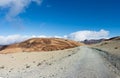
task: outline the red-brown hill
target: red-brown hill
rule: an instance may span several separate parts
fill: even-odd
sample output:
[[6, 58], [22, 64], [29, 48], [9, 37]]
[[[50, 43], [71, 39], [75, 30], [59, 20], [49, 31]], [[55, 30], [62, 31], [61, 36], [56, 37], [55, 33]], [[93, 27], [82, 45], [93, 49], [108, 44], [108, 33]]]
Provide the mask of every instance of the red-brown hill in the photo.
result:
[[8, 53], [23, 52], [34, 52], [49, 51], [62, 50], [72, 48], [83, 45], [82, 43], [76, 42], [71, 40], [56, 38], [33, 38], [28, 40], [27, 40], [23, 42], [19, 43], [6, 46], [5, 46], [1, 49], [0, 53]]

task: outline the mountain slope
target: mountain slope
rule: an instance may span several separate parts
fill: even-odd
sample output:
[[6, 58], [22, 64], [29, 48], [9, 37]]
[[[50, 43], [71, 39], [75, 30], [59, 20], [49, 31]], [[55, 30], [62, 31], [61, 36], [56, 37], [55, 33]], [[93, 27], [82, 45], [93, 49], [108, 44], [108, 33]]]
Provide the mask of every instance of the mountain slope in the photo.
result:
[[95, 48], [97, 48], [110, 53], [111, 54], [115, 55], [120, 56], [120, 37], [118, 36], [119, 37], [115, 37], [108, 39], [105, 40], [100, 43], [93, 45], [91, 45]]
[[75, 47], [83, 45], [79, 43], [71, 40], [56, 38], [33, 38], [31, 39], [30, 39], [20, 43], [14, 44], [4, 47], [5, 48], [1, 50], [0, 53], [6, 53], [21, 52], [35, 52], [38, 51], [36, 52], [45, 51], [50, 51], [61, 50]]

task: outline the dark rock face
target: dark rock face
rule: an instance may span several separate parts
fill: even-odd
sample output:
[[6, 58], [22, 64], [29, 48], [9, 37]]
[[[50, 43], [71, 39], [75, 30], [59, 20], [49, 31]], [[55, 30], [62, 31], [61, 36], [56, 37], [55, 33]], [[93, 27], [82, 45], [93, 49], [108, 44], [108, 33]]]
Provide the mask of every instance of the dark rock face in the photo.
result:
[[120, 36], [116, 36], [118, 37], [114, 37], [107, 39], [101, 39], [96, 40], [94, 39], [81, 41], [85, 44], [94, 44], [99, 43], [103, 41], [107, 41], [114, 40], [112, 41], [119, 40], [120, 40]]
[[93, 40], [84, 40], [83, 43], [86, 44], [94, 44], [99, 43], [105, 40], [106, 39], [100, 39], [96, 40], [92, 39]]
[[113, 37], [109, 39], [106, 39], [106, 41], [115, 40], [120, 40], [120, 36], [116, 36], [118, 37]]
[[8, 45], [0, 45], [0, 51], [6, 48]]

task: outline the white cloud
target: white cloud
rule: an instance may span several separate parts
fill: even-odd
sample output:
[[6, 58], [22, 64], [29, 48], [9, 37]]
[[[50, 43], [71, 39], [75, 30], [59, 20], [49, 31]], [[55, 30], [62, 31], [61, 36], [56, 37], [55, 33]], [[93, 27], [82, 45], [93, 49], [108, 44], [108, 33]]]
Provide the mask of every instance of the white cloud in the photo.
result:
[[8, 45], [9, 44], [21, 42], [31, 38], [52, 38], [50, 37], [55, 38], [63, 38], [59, 36], [52, 36], [38, 35], [39, 36], [35, 35], [28, 36], [16, 35], [10, 35], [8, 36], [0, 36], [0, 45]]
[[87, 30], [75, 32], [70, 34], [71, 35], [65, 36], [69, 39], [70, 39], [78, 41], [82, 41], [86, 39], [89, 39], [87, 40], [91, 39], [95, 39], [108, 38], [109, 34], [109, 31], [107, 31], [102, 29], [99, 31], [91, 31]]
[[0, 36], [0, 45], [4, 45], [9, 44], [20, 42], [31, 38], [52, 38], [50, 37], [55, 38], [62, 38], [69, 39], [73, 40], [80, 41], [87, 39], [95, 39], [108, 38], [109, 34], [109, 31], [103, 30], [97, 31], [93, 31], [83, 30], [85, 31], [80, 31], [72, 33], [69, 35], [68, 35], [61, 37], [63, 36], [59, 36], [55, 35], [57, 36], [52, 36], [38, 35], [39, 36], [35, 35], [28, 36], [16, 35], [2, 36]]
[[34, 2], [38, 4], [41, 4], [42, 0], [0, 0], [0, 8], [4, 8], [8, 9], [8, 12], [6, 14], [6, 19], [9, 21], [14, 20], [14, 18], [18, 16], [18, 15], [24, 11], [25, 11], [25, 10], [29, 5], [30, 3]]
[[8, 36], [0, 36], [0, 45], [4, 45], [13, 43], [20, 42], [24, 40], [29, 39], [29, 37], [27, 36], [15, 35], [10, 35]]

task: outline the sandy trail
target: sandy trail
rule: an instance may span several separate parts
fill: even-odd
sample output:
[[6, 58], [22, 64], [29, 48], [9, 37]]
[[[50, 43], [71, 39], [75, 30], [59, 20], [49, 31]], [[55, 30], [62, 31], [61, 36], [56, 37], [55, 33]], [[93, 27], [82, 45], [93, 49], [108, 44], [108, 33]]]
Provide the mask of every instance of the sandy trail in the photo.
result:
[[40, 53], [35, 53], [37, 52], [31, 53], [19, 53], [3, 55], [0, 55], [0, 66], [1, 64], [0, 71], [0, 76], [4, 78], [120, 78], [119, 76], [110, 71], [108, 66], [104, 59], [94, 50], [83, 46], [84, 47], [79, 47], [72, 49], [65, 50], [61, 52], [61, 51], [48, 52]]

